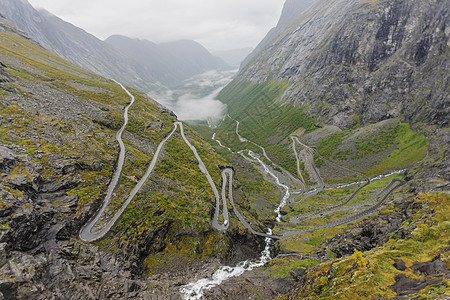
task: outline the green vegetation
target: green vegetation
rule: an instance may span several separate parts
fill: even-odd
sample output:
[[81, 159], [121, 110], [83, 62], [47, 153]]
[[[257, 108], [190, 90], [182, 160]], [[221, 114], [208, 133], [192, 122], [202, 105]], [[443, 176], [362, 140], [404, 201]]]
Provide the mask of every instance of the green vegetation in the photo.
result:
[[[450, 196], [446, 194], [421, 194], [414, 200], [434, 213], [425, 218], [417, 218], [418, 225], [408, 237], [400, 239], [394, 236], [384, 245], [365, 252], [355, 251], [353, 255], [336, 260], [323, 263], [309, 270], [307, 284], [291, 295], [289, 299], [366, 299], [376, 296], [386, 299], [397, 296], [389, 286], [395, 283], [395, 275], [404, 274], [413, 280], [423, 280], [427, 276], [413, 272], [410, 268], [403, 271], [397, 270], [393, 265], [396, 260], [403, 260], [408, 268], [415, 262], [429, 262], [437, 256], [448, 265], [450, 261], [450, 253], [448, 247], [450, 240]], [[450, 296], [449, 290], [450, 282], [446, 277], [440, 284], [428, 286], [416, 294], [409, 295], [409, 297], [417, 296], [421, 299], [433, 299], [441, 297], [445, 298]], [[330, 274], [327, 276], [329, 283], [325, 287], [322, 279], [325, 274]]]
[[338, 146], [341, 145], [344, 138], [352, 132], [350, 131], [342, 131], [333, 134], [318, 143], [317, 148], [320, 154], [326, 158], [330, 158], [335, 151]]
[[[283, 217], [287, 220], [294, 217], [311, 213], [315, 213], [320, 210], [329, 208], [345, 202], [362, 184], [342, 188], [326, 190], [309, 197], [300, 203], [291, 205], [282, 210], [287, 214]], [[345, 207], [350, 207], [350, 206], [366, 202], [375, 196], [395, 178], [402, 178], [401, 174], [396, 174], [372, 182], [360, 191], [352, 201], [348, 203]], [[356, 212], [352, 209], [342, 212], [338, 212], [311, 220], [306, 220], [298, 225], [289, 225], [289, 229], [304, 229], [315, 226], [324, 224], [328, 222], [336, 221], [354, 214]], [[322, 235], [313, 232], [308, 240], [304, 242], [308, 245], [315, 246], [319, 246], [323, 239]], [[275, 227], [278, 231], [287, 225], [282, 224]], [[327, 229], [330, 231], [336, 233], [333, 229]], [[381, 199], [378, 198], [372, 205]]]
[[[1, 83], [0, 116], [0, 143], [14, 146], [40, 168], [39, 174], [44, 182], [75, 181], [74, 186], [64, 192], [70, 196], [76, 196], [77, 206], [73, 211], [63, 210], [57, 218], [83, 218], [102, 202], [118, 156], [118, 145], [114, 135], [123, 123], [123, 109], [130, 102], [130, 98], [122, 88], [114, 82], [84, 70], [62, 59], [33, 43], [5, 30], [0, 35], [0, 54], [6, 70], [13, 80], [9, 83]], [[171, 257], [184, 257], [188, 259], [199, 259], [206, 256], [225, 257], [230, 246], [225, 243], [222, 232], [212, 232], [211, 219], [215, 201], [212, 191], [193, 154], [177, 132], [168, 142], [151, 177], [127, 208], [122, 217], [107, 237], [96, 243], [103, 250], [115, 253], [133, 250], [132, 261], [146, 255], [146, 261], [136, 261], [143, 270], [146, 263], [149, 270]], [[172, 129], [175, 118], [143, 94], [129, 88], [136, 101], [129, 111], [129, 122], [123, 135], [126, 151], [126, 157], [120, 184], [115, 191], [102, 222], [106, 222], [111, 215], [119, 209], [136, 183], [144, 174], [151, 160], [156, 147]], [[218, 155], [189, 128], [185, 126], [185, 133], [202, 158], [217, 186], [221, 187], [221, 175], [219, 167], [230, 164]], [[31, 181], [31, 171], [19, 165], [11, 174], [2, 174], [2, 182], [21, 175]], [[60, 98], [80, 105], [80, 111], [75, 107], [66, 114], [53, 113], [60, 103]], [[5, 186], [5, 190], [15, 196], [22, 197], [24, 192]], [[22, 103], [36, 102], [36, 112]], [[71, 171], [67, 174], [58, 169], [67, 166]], [[240, 198], [238, 205], [247, 205], [245, 198]], [[55, 200], [52, 205], [65, 205]], [[7, 224], [7, 220], [0, 219], [0, 224]], [[0, 201], [1, 207], [9, 205]], [[153, 242], [156, 246], [147, 247]]]
[[[289, 85], [287, 82], [280, 82], [272, 79], [262, 83], [253, 83], [249, 81], [243, 81], [235, 80], [224, 88], [218, 96], [219, 99], [228, 105], [228, 111], [231, 117], [236, 119], [241, 122], [239, 129], [239, 133], [244, 137], [251, 140], [264, 147], [268, 153], [269, 157], [293, 173], [296, 172], [296, 162], [295, 158], [291, 152], [289, 135], [294, 131], [300, 128], [304, 128], [308, 132], [315, 130], [314, 121], [307, 117], [301, 108], [283, 104], [276, 101], [282, 94]], [[260, 149], [256, 148], [249, 143], [245, 143], [245, 148], [235, 135], [236, 124], [234, 121], [227, 118], [217, 130], [217, 137], [226, 145], [236, 149], [241, 149], [248, 148], [260, 152]]]
[[[359, 170], [370, 176], [378, 175], [393, 170], [397, 170], [411, 165], [424, 158], [428, 150], [428, 141], [424, 135], [412, 131], [409, 124], [393, 120], [386, 124], [382, 122], [356, 130], [352, 129], [335, 133], [320, 141], [317, 145], [318, 151], [323, 157], [334, 160], [339, 164], [345, 165], [350, 164], [352, 160], [365, 159], [365, 165], [358, 164]], [[323, 164], [319, 160], [319, 169]], [[382, 154], [381, 158], [375, 155]]]
[[354, 253], [352, 256], [356, 264], [359, 269], [363, 269], [367, 267], [368, 267], [368, 263], [364, 256], [362, 252], [356, 249], [355, 248]]
[[396, 139], [399, 138], [399, 131], [402, 125], [400, 122], [397, 126], [392, 129], [382, 130], [376, 134], [370, 136], [366, 136], [362, 138], [358, 138], [355, 143], [356, 153], [353, 158], [356, 159], [363, 157], [369, 154], [375, 154], [380, 152], [384, 150], [393, 145]]
[[272, 276], [282, 278], [290, 276], [290, 271], [295, 268], [307, 268], [318, 265], [320, 262], [316, 260], [312, 259], [300, 259], [295, 255], [290, 256], [280, 256], [269, 262], [269, 264], [264, 267], [266, 273]]
[[396, 128], [397, 134], [395, 141], [396, 149], [391, 152], [389, 156], [385, 158], [377, 165], [367, 171], [367, 174], [372, 175], [379, 174], [390, 169], [398, 169], [409, 166], [425, 157], [428, 151], [429, 143], [424, 135], [412, 131], [409, 124], [403, 123], [399, 123], [398, 127]]

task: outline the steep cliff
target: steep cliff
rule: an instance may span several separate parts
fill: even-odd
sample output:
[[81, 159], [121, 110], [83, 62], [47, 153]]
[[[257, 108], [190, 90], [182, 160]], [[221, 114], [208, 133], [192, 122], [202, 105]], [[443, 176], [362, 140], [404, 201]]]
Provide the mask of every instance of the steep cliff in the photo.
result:
[[448, 94], [449, 78], [448, 43], [449, 1], [403, 1], [316, 1], [312, 7], [284, 29], [270, 44], [265, 46], [255, 59], [242, 70], [236, 80], [249, 80], [253, 82], [263, 82], [271, 78], [281, 81], [285, 80], [291, 84], [279, 99], [284, 102], [307, 107], [307, 112], [317, 120], [344, 128], [349, 128], [357, 124], [364, 124], [402, 115], [413, 122], [422, 121], [442, 126], [447, 126], [448, 107], [444, 106]]
[[251, 61], [256, 55], [268, 45], [280, 34], [284, 27], [289, 24], [298, 17], [298, 15], [302, 13], [310, 7], [315, 0], [289, 0], [285, 2], [282, 11], [281, 16], [276, 26], [277, 27], [272, 28], [263, 39], [257, 46], [245, 59], [241, 64], [241, 68], [245, 67], [245, 65]]

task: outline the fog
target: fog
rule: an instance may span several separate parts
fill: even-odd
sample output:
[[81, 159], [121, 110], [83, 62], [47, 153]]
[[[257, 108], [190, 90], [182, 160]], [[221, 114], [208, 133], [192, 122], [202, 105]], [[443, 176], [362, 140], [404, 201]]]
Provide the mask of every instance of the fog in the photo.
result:
[[179, 88], [170, 90], [162, 87], [157, 91], [150, 92], [149, 95], [158, 102], [172, 110], [178, 117], [181, 121], [191, 121], [195, 120], [210, 121], [222, 118], [226, 110], [226, 105], [216, 98], [222, 88], [231, 81], [237, 70], [231, 71], [219, 71], [213, 70], [190, 78], [183, 82]]
[[230, 50], [247, 47], [255, 47], [270, 29], [275, 26], [278, 20], [285, 0], [188, 0], [130, 0], [126, 1], [120, 0], [29, 0], [36, 7], [44, 8], [59, 17], [87, 31], [103, 40], [114, 34], [146, 39], [157, 43], [188, 39], [197, 41], [206, 47], [210, 51]]
[[179, 98], [175, 105], [174, 110], [180, 120], [186, 121], [197, 120], [213, 120], [220, 119], [226, 111], [226, 105], [220, 101], [215, 99], [221, 89], [221, 87], [211, 94], [205, 97], [199, 99], [194, 96], [196, 95], [188, 94], [184, 95]]

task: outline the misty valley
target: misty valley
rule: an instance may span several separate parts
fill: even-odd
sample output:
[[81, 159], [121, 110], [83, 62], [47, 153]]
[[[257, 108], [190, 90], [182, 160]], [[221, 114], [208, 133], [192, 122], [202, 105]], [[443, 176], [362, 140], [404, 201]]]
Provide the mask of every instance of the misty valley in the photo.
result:
[[160, 86], [154, 90], [150, 91], [148, 95], [173, 111], [181, 121], [205, 121], [216, 122], [222, 118], [226, 112], [226, 106], [216, 98], [221, 89], [229, 83], [238, 70], [225, 71], [217, 70], [211, 70], [204, 73], [186, 79], [181, 85], [171, 89], [164, 86]]

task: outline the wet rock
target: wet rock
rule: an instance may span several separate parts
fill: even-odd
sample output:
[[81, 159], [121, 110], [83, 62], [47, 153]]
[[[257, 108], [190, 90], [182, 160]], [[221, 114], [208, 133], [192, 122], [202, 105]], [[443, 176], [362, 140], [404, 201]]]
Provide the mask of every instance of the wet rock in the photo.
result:
[[3, 237], [8, 243], [8, 247], [10, 250], [27, 251], [34, 249], [46, 241], [46, 232], [50, 227], [46, 225], [52, 218], [53, 214], [35, 212], [31, 214], [23, 214], [15, 215], [10, 222], [11, 229], [5, 237]]
[[396, 260], [394, 264], [393, 265], [396, 269], [401, 271], [405, 271], [407, 267], [406, 266], [405, 262], [401, 260]]
[[450, 274], [450, 271], [446, 269], [446, 263], [438, 259], [437, 259], [433, 261], [420, 263], [416, 262], [411, 267], [412, 270], [416, 273], [427, 276], [437, 276], [445, 274]]
[[443, 279], [441, 278], [432, 279], [428, 278], [424, 280], [417, 280], [411, 279], [407, 277], [403, 274], [400, 274], [395, 277], [396, 283], [389, 287], [400, 296], [402, 296], [416, 293], [427, 287], [427, 286], [441, 283]]
[[294, 268], [290, 271], [290, 275], [297, 281], [302, 282], [306, 279], [307, 271], [305, 268]]
[[278, 296], [286, 293], [295, 286], [295, 281], [289, 278], [278, 278], [278, 279], [262, 276], [244, 276], [240, 279], [233, 278], [224, 282], [220, 285], [213, 288], [205, 292], [204, 299], [253, 299], [257, 294], [262, 299], [273, 299]]
[[231, 243], [233, 247], [233, 259], [228, 263], [234, 264], [240, 261], [247, 260], [245, 259], [259, 257], [261, 252], [265, 246], [265, 239], [252, 234], [247, 230], [241, 231], [233, 229], [230, 236]]
[[1, 145], [0, 146], [0, 172], [3, 173], [5, 172], [8, 173], [14, 168], [16, 164], [18, 159], [19, 159], [17, 155], [10, 149]]

